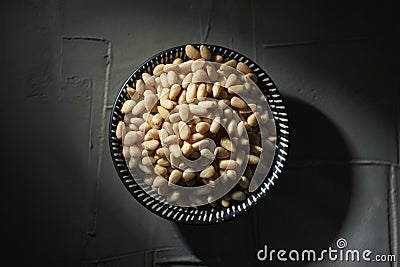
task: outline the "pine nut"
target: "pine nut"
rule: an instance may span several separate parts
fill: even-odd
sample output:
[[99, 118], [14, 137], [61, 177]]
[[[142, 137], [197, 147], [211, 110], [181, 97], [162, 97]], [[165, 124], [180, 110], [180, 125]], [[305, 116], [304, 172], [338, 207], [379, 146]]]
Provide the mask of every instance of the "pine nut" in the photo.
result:
[[248, 163], [254, 165], [258, 164], [260, 160], [261, 159], [257, 156], [253, 155], [248, 155]]
[[174, 169], [171, 173], [169, 177], [169, 183], [175, 184], [179, 182], [178, 181], [182, 178], [182, 172], [176, 169]]
[[190, 138], [191, 134], [190, 128], [188, 126], [185, 122], [181, 121], [179, 123], [179, 135], [182, 140], [188, 140]]
[[235, 169], [237, 167], [237, 163], [233, 160], [225, 159], [223, 159], [219, 161], [218, 165], [220, 169]]
[[221, 146], [227, 150], [232, 152], [233, 148], [232, 146], [232, 142], [228, 139], [230, 138], [225, 137], [222, 137], [220, 142]]
[[201, 56], [200, 52], [194, 47], [191, 45], [186, 45], [185, 50], [186, 55], [193, 60], [199, 59]]
[[163, 64], [158, 64], [153, 70], [153, 75], [156, 75], [160, 73], [164, 70], [164, 66], [166, 65]]
[[139, 141], [140, 141], [141, 137], [139, 133], [135, 131], [129, 131], [125, 136], [123, 142], [124, 140], [124, 144], [129, 146], [134, 144]]
[[207, 92], [206, 85], [203, 83], [198, 86], [197, 95], [197, 99], [199, 99], [201, 101], [205, 100], [207, 96]]
[[258, 112], [256, 112], [252, 114], [247, 118], [247, 123], [251, 126], [253, 127], [258, 125], [257, 116], [258, 116]]
[[202, 134], [206, 134], [209, 130], [210, 128], [210, 124], [205, 122], [201, 122], [196, 125], [196, 131]]
[[131, 111], [136, 104], [137, 103], [133, 100], [126, 100], [121, 109], [121, 113], [125, 114]]
[[147, 150], [154, 150], [158, 148], [159, 144], [160, 144], [158, 140], [147, 140], [149, 141], [144, 141], [142, 144], [143, 148]]
[[207, 113], [207, 109], [204, 108], [200, 106], [194, 104], [190, 104], [189, 106], [190, 112], [194, 114], [199, 116], [206, 115]]
[[236, 191], [232, 193], [231, 196], [232, 199], [237, 201], [241, 201], [245, 200], [246, 196], [242, 191]]
[[251, 73], [252, 71], [245, 63], [241, 62], [239, 62], [236, 67], [237, 70], [245, 74]]
[[235, 107], [239, 109], [242, 109], [247, 107], [247, 105], [243, 100], [238, 97], [234, 96], [234, 98], [233, 96], [231, 100], [231, 104], [234, 108]]
[[180, 93], [182, 89], [180, 85], [176, 84], [175, 84], [173, 85], [172, 85], [170, 90], [169, 97], [171, 100], [175, 100], [176, 98]]
[[187, 86], [186, 101], [188, 103], [192, 103], [196, 97], [197, 95], [197, 84], [195, 83], [190, 83], [188, 87]]
[[169, 72], [168, 70], [167, 76], [167, 80], [170, 86], [171, 85], [172, 85], [176, 83], [178, 79], [176, 72], [175, 72], [171, 70]]
[[185, 141], [184, 140], [183, 146], [181, 148], [182, 154], [187, 157], [188, 156], [193, 152], [193, 148], [191, 144]]
[[206, 60], [210, 60], [211, 58], [211, 54], [209, 50], [206, 46], [202, 45], [200, 47], [200, 51], [201, 57], [205, 59]]
[[123, 134], [123, 130], [125, 127], [125, 125], [123, 121], [119, 121], [119, 123], [117, 125], [116, 132], [116, 136], [118, 139], [122, 139]]
[[144, 140], [147, 141], [153, 139], [159, 139], [159, 131], [156, 129], [150, 129], [145, 135]]

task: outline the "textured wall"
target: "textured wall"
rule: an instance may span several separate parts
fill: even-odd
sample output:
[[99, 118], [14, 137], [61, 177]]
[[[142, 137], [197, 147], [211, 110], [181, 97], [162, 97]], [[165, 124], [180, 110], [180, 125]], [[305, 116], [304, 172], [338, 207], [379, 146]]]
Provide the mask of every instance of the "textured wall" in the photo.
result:
[[[10, 1], [1, 4], [2, 59], [0, 87], [0, 115], [3, 123], [1, 162], [5, 209], [3, 216], [5, 234], [6, 256], [3, 262], [10, 266], [37, 263], [54, 266], [267, 266], [256, 260], [256, 253], [265, 243], [274, 248], [310, 248], [321, 249], [335, 245], [337, 238], [344, 237], [352, 248], [370, 249], [377, 253], [396, 253], [400, 257], [398, 224], [400, 175], [399, 156], [399, 99], [398, 27], [395, 23], [394, 1], [257, 1], [112, 1], [91, 1], [31, 0], [27, 1]], [[263, 66], [285, 97], [291, 121], [292, 142], [288, 167], [278, 184], [260, 205], [246, 215], [225, 224], [200, 228], [174, 224], [153, 215], [134, 200], [120, 182], [112, 164], [107, 144], [107, 126], [110, 109], [117, 92], [130, 73], [142, 62], [159, 51], [177, 45], [191, 42], [218, 44], [242, 52]], [[364, 266], [365, 263], [326, 262], [315, 264], [286, 264], [292, 266]], [[377, 266], [399, 266], [394, 263], [382, 263]], [[273, 266], [285, 265], [277, 262]]]

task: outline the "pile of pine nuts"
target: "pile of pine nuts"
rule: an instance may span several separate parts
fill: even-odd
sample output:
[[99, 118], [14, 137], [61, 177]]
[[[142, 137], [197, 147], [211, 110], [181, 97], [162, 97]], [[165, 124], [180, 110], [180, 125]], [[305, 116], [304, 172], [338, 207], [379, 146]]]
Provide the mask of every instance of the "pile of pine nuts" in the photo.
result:
[[[257, 83], [257, 77], [247, 65], [234, 59], [226, 59], [222, 55], [212, 54], [206, 46], [201, 45], [199, 50], [189, 44], [184, 49], [188, 60], [176, 57], [171, 63], [155, 65], [152, 73], [143, 73], [140, 78], [125, 86], [129, 97], [123, 104], [121, 110], [125, 117], [116, 126], [116, 137], [122, 141], [123, 147], [122, 153], [127, 161], [128, 168], [139, 177], [159, 195], [165, 197], [168, 202], [179, 204], [181, 197], [179, 191], [171, 189], [169, 185], [177, 185], [185, 187], [196, 187], [215, 183], [216, 179], [238, 181], [228, 193], [216, 200], [208, 196], [209, 192], [198, 193], [207, 199], [207, 203], [214, 207], [218, 205], [228, 207], [235, 202], [245, 201], [254, 170], [259, 163], [262, 150], [259, 122], [271, 123], [272, 119], [268, 112], [257, 108], [256, 104], [247, 103], [238, 94], [246, 91], [246, 85], [240, 83], [238, 77], [227, 69], [238, 71], [253, 82]], [[205, 159], [199, 163], [202, 169], [195, 169], [179, 159], [192, 161], [200, 158]], [[242, 153], [237, 148], [238, 143], [249, 146], [249, 155]], [[271, 131], [267, 141], [273, 143], [276, 139], [275, 132]], [[214, 62], [222, 64], [218, 70], [205, 63]], [[232, 132], [240, 136], [233, 141], [228, 137]], [[209, 113], [215, 113], [217, 117], [209, 117]], [[234, 115], [239, 119], [239, 123], [233, 120]], [[242, 175], [238, 170], [239, 166], [243, 168]], [[239, 138], [247, 133], [248, 138]], [[224, 106], [229, 106], [229, 109], [220, 109]], [[190, 197], [190, 201], [195, 202], [194, 198]], [[238, 154], [234, 158], [233, 153]]]

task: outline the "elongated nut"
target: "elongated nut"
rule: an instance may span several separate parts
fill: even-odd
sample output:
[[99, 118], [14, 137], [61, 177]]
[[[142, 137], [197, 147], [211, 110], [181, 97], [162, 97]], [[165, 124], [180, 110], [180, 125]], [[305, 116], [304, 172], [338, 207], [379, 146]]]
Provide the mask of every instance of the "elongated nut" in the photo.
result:
[[246, 176], [242, 176], [239, 181], [239, 186], [244, 189], [247, 189], [249, 187], [249, 183], [250, 183], [248, 178]]
[[181, 121], [179, 123], [179, 135], [182, 140], [187, 140], [189, 139], [191, 135], [191, 131], [187, 124], [185, 122]]
[[207, 96], [207, 89], [205, 84], [203, 83], [198, 86], [197, 94], [197, 98], [201, 101], [205, 100]]
[[181, 104], [179, 107], [179, 113], [180, 117], [182, 120], [183, 121], [187, 121], [189, 118], [189, 106], [186, 104]]
[[244, 192], [240, 191], [236, 191], [231, 194], [231, 199], [238, 201], [244, 201], [246, 198], [246, 194], [245, 196]]
[[129, 86], [128, 85], [127, 90], [126, 88], [128, 94], [131, 98], [132, 99], [137, 100], [137, 95], [139, 94], [136, 94], [136, 90], [133, 88]]
[[164, 167], [157, 164], [154, 167], [154, 171], [159, 175], [165, 177], [167, 174], [167, 168]]
[[199, 59], [201, 56], [200, 52], [194, 47], [191, 45], [186, 45], [185, 50], [186, 55], [193, 60]]
[[205, 137], [206, 136], [200, 133], [195, 133], [190, 136], [190, 141], [192, 142], [196, 142], [204, 139]]
[[246, 77], [253, 81], [255, 83], [259, 82], [258, 81], [258, 80], [257, 76], [253, 73], [248, 73], [244, 76]]
[[144, 87], [144, 83], [142, 79], [138, 79], [135, 84], [135, 88], [138, 94], [139, 93], [140, 95], [143, 94], [145, 88]]
[[141, 152], [139, 147], [137, 145], [133, 145], [129, 147], [129, 153], [131, 157], [139, 157], [141, 156]]
[[213, 121], [210, 126], [210, 132], [213, 133], [217, 133], [219, 131], [220, 127], [220, 123], [218, 123], [222, 120], [221, 119], [220, 117], [216, 117]]
[[232, 142], [228, 139], [230, 138], [225, 137], [222, 137], [220, 142], [221, 146], [227, 150], [232, 152], [233, 148], [232, 146]]
[[182, 89], [180, 85], [179, 84], [175, 84], [173, 85], [172, 85], [169, 93], [169, 97], [171, 100], [175, 100], [176, 98], [180, 93]]
[[236, 161], [227, 159], [224, 159], [219, 161], [218, 165], [220, 169], [234, 169], [238, 166], [237, 165]]
[[231, 101], [231, 105], [234, 107], [241, 109], [247, 107], [247, 105], [243, 100], [238, 97], [234, 96], [235, 97], [232, 97]]
[[187, 157], [188, 156], [193, 152], [193, 148], [191, 144], [185, 141], [184, 142], [181, 148], [182, 154]]
[[151, 87], [155, 86], [155, 82], [154, 77], [149, 74], [145, 72], [145, 73], [142, 74], [142, 78], [145, 84]]
[[125, 136], [123, 142], [124, 140], [124, 144], [129, 146], [134, 144], [139, 141], [140, 141], [141, 137], [139, 133], [135, 131], [129, 131]]
[[183, 63], [183, 60], [180, 58], [175, 58], [172, 63], [173, 64], [179, 64]]
[[235, 170], [234, 170], [228, 169], [230, 170], [227, 170], [226, 174], [228, 178], [232, 180], [236, 179], [236, 177], [237, 175]]
[[158, 74], [164, 70], [164, 66], [166, 65], [163, 64], [158, 64], [158, 65], [154, 67], [153, 71], [153, 75], [157, 75]]
[[201, 149], [200, 152], [201, 156], [205, 158], [211, 160], [209, 161], [213, 161], [215, 157], [213, 153], [208, 149]]
[[168, 181], [164, 178], [160, 176], [158, 176], [154, 179], [153, 183], [153, 187], [154, 187], [158, 188], [166, 184], [167, 182]]
[[222, 90], [221, 86], [217, 83], [215, 83], [212, 88], [213, 97], [215, 98], [219, 97], [220, 94]]
[[231, 154], [230, 151], [229, 151], [222, 147], [216, 147], [216, 148], [214, 152], [214, 153], [218, 159], [224, 159], [229, 158]]
[[122, 139], [123, 132], [125, 127], [125, 125], [123, 121], [119, 121], [118, 125], [117, 123], [116, 131], [116, 135], [117, 139]]
[[231, 93], [239, 94], [244, 92], [245, 90], [245, 86], [240, 84], [241, 85], [233, 85], [229, 87], [228, 88], [228, 93], [233, 94]]
[[160, 144], [158, 140], [151, 140], [147, 141], [144, 141], [142, 144], [143, 148], [147, 150], [156, 150], [158, 148], [159, 144]]
[[165, 108], [170, 110], [174, 108], [175, 105], [174, 102], [168, 99], [161, 99], [160, 102], [161, 106], [163, 106]]
[[145, 135], [144, 140], [147, 141], [153, 139], [159, 139], [159, 131], [156, 129], [150, 129]]
[[202, 45], [200, 47], [200, 51], [201, 57], [205, 59], [206, 60], [210, 60], [211, 58], [211, 54], [209, 50], [206, 46]]
[[253, 155], [249, 155], [248, 158], [248, 163], [254, 165], [259, 163], [260, 159], [258, 156]]
[[226, 208], [230, 206], [230, 201], [229, 200], [221, 199], [220, 202], [222, 206]]
[[207, 109], [204, 108], [198, 105], [192, 104], [189, 105], [190, 112], [194, 114], [194, 115], [203, 116], [201, 115], [206, 115], [207, 113]]
[[129, 149], [131, 147], [127, 146], [123, 146], [122, 155], [123, 153], [124, 158], [130, 158]]
[[170, 162], [166, 159], [165, 158], [161, 158], [157, 160], [157, 164], [161, 166], [166, 167], [170, 166]]
[[167, 109], [161, 106], [157, 106], [157, 110], [163, 119], [166, 120], [169, 116], [170, 113], [169, 112]]
[[233, 59], [230, 60], [224, 63], [224, 65], [231, 66], [229, 67], [236, 68], [237, 64], [237, 61]]
[[193, 75], [192, 82], [198, 83], [199, 82], [209, 82], [209, 79], [207, 74], [205, 70], [201, 69], [198, 69]]
[[171, 69], [169, 72], [168, 70], [167, 76], [167, 80], [170, 86], [171, 85], [172, 85], [176, 83], [178, 78], [176, 72], [172, 71]]
[[139, 159], [138, 158], [134, 158], [132, 156], [129, 160], [128, 164], [128, 168], [131, 169], [133, 169], [137, 167], [139, 163]]
[[258, 112], [254, 112], [254, 113], [250, 115], [247, 119], [247, 123], [251, 126], [253, 127], [258, 125], [257, 116], [258, 116]]
[[196, 126], [196, 131], [202, 134], [206, 134], [209, 130], [210, 128], [210, 124], [205, 122], [199, 122]]
[[126, 100], [121, 109], [121, 113], [125, 114], [131, 111], [135, 105], [137, 103], [133, 100]]
[[186, 169], [183, 173], [182, 177], [186, 182], [192, 180], [194, 177], [195, 179], [196, 174], [193, 170], [189, 169]]
[[178, 182], [182, 177], [182, 172], [176, 169], [174, 169], [171, 173], [169, 177], [169, 183], [174, 184], [178, 183]]
[[238, 81], [237, 75], [233, 73], [229, 75], [225, 83], [225, 87], [228, 88], [234, 85], [236, 85], [236, 84]]
[[242, 62], [239, 62], [236, 67], [237, 70], [245, 74], [252, 72], [252, 70], [247, 66], [248, 65]]
[[197, 84], [195, 83], [190, 83], [187, 89], [186, 98], [186, 102], [188, 103], [192, 103], [196, 97], [197, 95]]
[[200, 172], [199, 176], [204, 179], [208, 179], [214, 176], [215, 172], [215, 169], [212, 165], [208, 167], [207, 168]]
[[133, 116], [134, 115], [139, 115], [145, 108], [144, 100], [139, 101], [133, 108], [132, 111]]

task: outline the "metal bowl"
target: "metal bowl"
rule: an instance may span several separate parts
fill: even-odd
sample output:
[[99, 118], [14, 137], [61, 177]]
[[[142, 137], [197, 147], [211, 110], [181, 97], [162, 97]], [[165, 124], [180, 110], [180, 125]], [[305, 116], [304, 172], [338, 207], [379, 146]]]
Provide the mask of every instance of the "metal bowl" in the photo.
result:
[[[219, 46], [205, 44], [212, 54], [219, 54], [228, 59], [234, 59], [239, 62], [244, 62], [252, 69], [254, 74], [258, 77], [258, 81], [257, 85], [266, 97], [275, 120], [277, 137], [275, 153], [273, 161], [270, 170], [262, 184], [254, 192], [250, 193], [244, 201], [230, 206], [226, 208], [218, 206], [214, 208], [208, 205], [197, 207], [178, 207], [158, 200], [145, 192], [139, 184], [133, 178], [129, 170], [122, 152], [122, 142], [116, 138], [116, 129], [118, 122], [124, 118], [121, 109], [123, 104], [129, 97], [126, 89], [126, 85], [134, 81], [141, 76], [143, 72], [151, 73], [155, 66], [161, 63], [171, 63], [175, 58], [180, 57], [186, 60], [188, 59], [185, 53], [185, 45], [174, 47], [163, 51], [153, 56], [147, 60], [133, 72], [123, 85], [118, 94], [114, 102], [111, 114], [109, 126], [109, 143], [111, 155], [114, 165], [120, 179], [130, 193], [146, 208], [156, 214], [170, 221], [187, 224], [198, 225], [206, 225], [220, 223], [238, 217], [257, 205], [266, 195], [271, 188], [276, 183], [280, 176], [287, 159], [289, 142], [289, 129], [287, 112], [281, 95], [273, 82], [267, 73], [260, 68], [255, 62], [243, 55], [230, 49]], [[199, 50], [200, 44], [192, 45]]]

